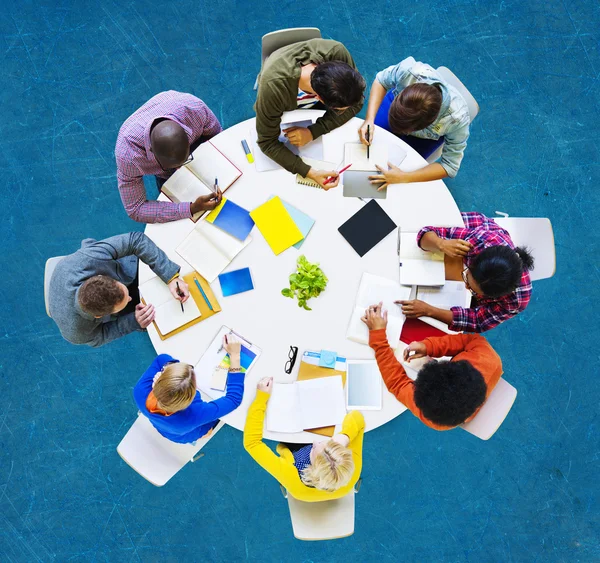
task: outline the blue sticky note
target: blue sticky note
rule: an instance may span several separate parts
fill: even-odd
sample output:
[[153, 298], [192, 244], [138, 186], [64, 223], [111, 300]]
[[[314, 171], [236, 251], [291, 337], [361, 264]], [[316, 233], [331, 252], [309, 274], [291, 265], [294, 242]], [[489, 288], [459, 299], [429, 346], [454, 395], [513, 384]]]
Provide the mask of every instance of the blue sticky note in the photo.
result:
[[222, 293], [224, 297], [233, 295], [254, 289], [252, 280], [249, 268], [245, 268], [218, 275], [218, 277], [221, 287]]
[[337, 353], [332, 351], [322, 350], [320, 356], [319, 362], [319, 366], [322, 367], [334, 369], [336, 363]]
[[283, 205], [288, 212], [302, 234], [304, 238], [292, 246], [299, 249], [304, 242], [308, 234], [315, 222], [316, 221], [306, 214], [290, 204], [282, 200]]
[[229, 200], [227, 200], [213, 222], [214, 225], [242, 241], [246, 239], [255, 224], [248, 211]]

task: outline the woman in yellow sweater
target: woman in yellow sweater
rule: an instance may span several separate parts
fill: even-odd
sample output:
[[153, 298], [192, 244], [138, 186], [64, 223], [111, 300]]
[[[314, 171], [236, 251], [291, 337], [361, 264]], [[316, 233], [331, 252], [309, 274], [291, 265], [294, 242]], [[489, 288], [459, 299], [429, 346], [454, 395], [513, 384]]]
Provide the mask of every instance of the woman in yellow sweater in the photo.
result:
[[281, 443], [277, 446], [277, 455], [263, 442], [263, 427], [266, 410], [272, 387], [273, 378], [264, 378], [258, 383], [256, 397], [249, 409], [244, 430], [244, 447], [257, 463], [273, 476], [295, 499], [307, 502], [316, 502], [340, 498], [351, 492], [360, 476], [362, 465], [362, 449], [365, 424], [363, 414], [354, 410], [345, 416], [341, 433], [328, 440], [322, 441], [292, 449]]

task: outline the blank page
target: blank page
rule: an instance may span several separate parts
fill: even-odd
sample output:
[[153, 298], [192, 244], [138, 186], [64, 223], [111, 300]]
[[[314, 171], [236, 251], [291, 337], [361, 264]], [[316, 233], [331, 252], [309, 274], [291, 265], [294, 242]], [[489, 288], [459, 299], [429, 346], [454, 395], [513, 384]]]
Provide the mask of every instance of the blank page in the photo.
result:
[[300, 411], [302, 429], [310, 429], [341, 424], [346, 413], [342, 378], [340, 375], [296, 382]]
[[146, 304], [151, 304], [157, 307], [173, 299], [174, 299], [167, 285], [158, 277], [154, 277], [139, 286], [140, 292]]
[[211, 193], [209, 188], [202, 183], [197, 177], [183, 166], [175, 172], [164, 184], [161, 190], [175, 202], [194, 202], [198, 197]]
[[[346, 335], [348, 339], [361, 344], [368, 344], [369, 340], [369, 331], [367, 326], [361, 319], [365, 313], [365, 308], [356, 306], [353, 312]], [[396, 316], [388, 315], [388, 322], [386, 334], [390, 346], [394, 349], [398, 346], [399, 341], [405, 319], [404, 315], [400, 314], [400, 316]]]
[[345, 143], [345, 154], [344, 161], [345, 165], [352, 164], [349, 170], [377, 171], [376, 165], [378, 165], [387, 171], [388, 165], [388, 149], [387, 145], [383, 144], [372, 145], [369, 150], [369, 158], [367, 158], [367, 147], [361, 143]]
[[163, 304], [155, 309], [156, 312], [155, 321], [161, 334], [165, 335], [193, 320], [201, 316], [201, 313], [192, 297], [183, 304], [184, 312], [181, 311], [181, 303], [173, 298], [171, 300]]
[[230, 161], [210, 142], [205, 142], [198, 147], [193, 153], [193, 160], [187, 166], [193, 174], [199, 178], [208, 187], [212, 188], [215, 182], [215, 178], [218, 178], [220, 190], [225, 190], [241, 176], [241, 172], [236, 168], [234, 164]]
[[266, 420], [267, 429], [272, 432], [284, 432], [288, 433], [301, 432], [303, 429], [300, 419], [300, 415], [296, 383], [287, 384], [279, 383], [275, 383], [273, 387], [267, 407]]

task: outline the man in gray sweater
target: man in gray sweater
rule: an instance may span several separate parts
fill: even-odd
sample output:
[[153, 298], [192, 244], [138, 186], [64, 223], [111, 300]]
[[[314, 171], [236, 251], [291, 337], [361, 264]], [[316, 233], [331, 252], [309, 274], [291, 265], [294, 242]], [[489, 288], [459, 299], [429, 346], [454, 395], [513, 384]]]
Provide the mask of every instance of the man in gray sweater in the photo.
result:
[[137, 281], [138, 259], [146, 263], [169, 288], [174, 298], [184, 302], [189, 298], [188, 286], [182, 279], [178, 279], [180, 267], [169, 260], [165, 253], [140, 231], [110, 237], [101, 241], [86, 238], [78, 251], [65, 257], [58, 263], [50, 281], [49, 292], [49, 305], [50, 313], [65, 339], [74, 344], [85, 344], [98, 347], [134, 331], [144, 330], [154, 319], [155, 312], [152, 304], [143, 305], [132, 301], [131, 293], [137, 295]]

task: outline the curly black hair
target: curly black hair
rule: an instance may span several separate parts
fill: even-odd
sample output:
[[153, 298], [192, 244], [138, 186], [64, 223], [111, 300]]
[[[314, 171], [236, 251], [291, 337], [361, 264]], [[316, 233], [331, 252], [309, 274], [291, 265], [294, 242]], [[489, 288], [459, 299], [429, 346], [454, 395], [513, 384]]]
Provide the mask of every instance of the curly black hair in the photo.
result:
[[438, 425], [452, 427], [459, 425], [469, 418], [484, 402], [486, 397], [487, 386], [481, 373], [466, 360], [461, 360], [456, 362], [442, 361], [428, 363], [419, 372], [415, 384], [414, 399], [417, 406], [426, 418]]

